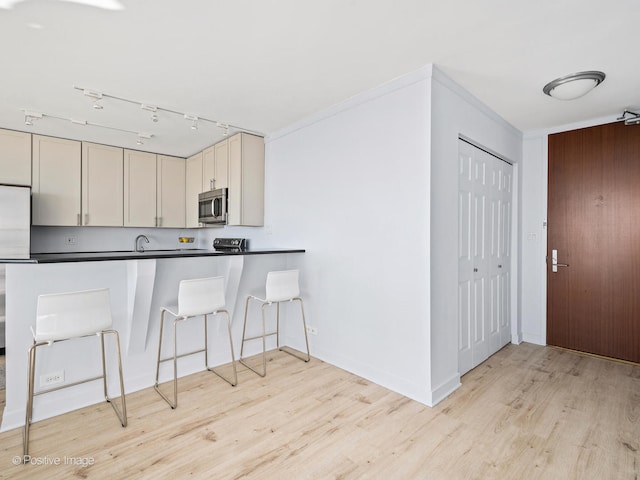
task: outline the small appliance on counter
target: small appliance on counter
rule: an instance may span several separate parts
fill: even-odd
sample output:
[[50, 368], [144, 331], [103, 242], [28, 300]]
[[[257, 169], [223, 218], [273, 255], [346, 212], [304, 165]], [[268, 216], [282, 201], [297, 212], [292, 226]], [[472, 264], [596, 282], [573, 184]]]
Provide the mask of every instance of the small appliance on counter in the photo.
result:
[[215, 250], [220, 251], [244, 251], [248, 250], [248, 239], [244, 238], [215, 238], [213, 242], [213, 246]]
[[198, 201], [199, 223], [206, 224], [227, 224], [227, 189], [225, 188], [218, 189], [198, 194]]

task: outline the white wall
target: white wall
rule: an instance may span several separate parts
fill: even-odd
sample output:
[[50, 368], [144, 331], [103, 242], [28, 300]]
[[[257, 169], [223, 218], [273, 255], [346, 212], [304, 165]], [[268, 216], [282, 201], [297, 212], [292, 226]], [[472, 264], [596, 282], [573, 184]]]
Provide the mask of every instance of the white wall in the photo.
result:
[[428, 351], [426, 347], [429, 321], [429, 259], [428, 255], [429, 213], [429, 69], [425, 69], [359, 96], [267, 138], [267, 219], [274, 245], [301, 246], [307, 250], [302, 259], [303, 279], [307, 286], [308, 323], [318, 329], [318, 335], [310, 338], [312, 355], [422, 402], [427, 402]]
[[[459, 385], [458, 358], [458, 186], [458, 139], [461, 135], [515, 163], [516, 171], [522, 156], [522, 134], [434, 67], [433, 73], [432, 96], [431, 202], [433, 206], [431, 214], [431, 323], [430, 362], [431, 368], [430, 403], [435, 404]], [[512, 254], [512, 275], [517, 278], [517, 251]], [[517, 328], [517, 317], [513, 314], [512, 331]], [[516, 306], [518, 300], [514, 292], [512, 300]], [[517, 211], [517, 196], [514, 200], [514, 211]]]

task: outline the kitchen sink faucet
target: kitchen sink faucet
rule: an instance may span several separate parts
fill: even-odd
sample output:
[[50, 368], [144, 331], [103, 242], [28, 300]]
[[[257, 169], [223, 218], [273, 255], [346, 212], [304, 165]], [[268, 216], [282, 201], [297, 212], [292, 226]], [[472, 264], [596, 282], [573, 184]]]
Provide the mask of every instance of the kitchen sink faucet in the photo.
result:
[[139, 245], [139, 240], [143, 239], [145, 243], [149, 244], [149, 239], [143, 234], [141, 234], [136, 237], [134, 246], [134, 250], [137, 252], [144, 252], [144, 247], [141, 245]]

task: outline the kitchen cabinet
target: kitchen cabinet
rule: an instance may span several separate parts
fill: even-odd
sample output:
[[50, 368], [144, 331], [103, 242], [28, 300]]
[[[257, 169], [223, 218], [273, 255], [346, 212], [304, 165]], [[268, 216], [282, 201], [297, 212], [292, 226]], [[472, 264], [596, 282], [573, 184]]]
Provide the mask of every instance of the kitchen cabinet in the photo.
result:
[[81, 142], [45, 136], [32, 135], [32, 225], [61, 226], [75, 226], [81, 224]]
[[229, 180], [228, 191], [228, 225], [263, 226], [264, 219], [264, 138], [242, 132], [232, 136], [228, 140], [229, 164], [228, 176]]
[[186, 171], [185, 192], [185, 223], [187, 228], [195, 228], [200, 226], [198, 219], [199, 215], [198, 208], [198, 196], [203, 190], [203, 152], [200, 152], [188, 158], [187, 157], [185, 167]]
[[124, 226], [149, 227], [155, 227], [157, 222], [156, 208], [157, 184], [157, 159], [155, 154], [125, 149], [124, 154]]
[[207, 191], [222, 188], [228, 188], [228, 175], [229, 153], [228, 140], [224, 140], [208, 148], [203, 151], [203, 178], [202, 191]]
[[31, 161], [32, 143], [31, 134], [22, 132], [0, 129], [0, 183], [6, 184], [32, 186], [32, 181]]
[[185, 224], [185, 159], [131, 150], [124, 150], [124, 226], [184, 228]]
[[123, 226], [123, 149], [115, 147], [83, 142], [82, 147], [82, 226]]
[[156, 206], [157, 226], [171, 228], [185, 228], [185, 159], [171, 156], [157, 155], [157, 201]]

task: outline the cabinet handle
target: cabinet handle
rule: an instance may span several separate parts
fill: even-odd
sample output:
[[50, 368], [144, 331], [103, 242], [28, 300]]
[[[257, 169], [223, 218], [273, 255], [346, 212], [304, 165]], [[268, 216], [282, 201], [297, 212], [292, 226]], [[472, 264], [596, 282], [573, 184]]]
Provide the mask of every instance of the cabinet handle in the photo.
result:
[[81, 226], [81, 215], [79, 212], [77, 215], [77, 225], [80, 226]]
[[85, 213], [84, 220], [84, 225], [89, 225], [89, 214], [87, 213]]
[[215, 178], [211, 178], [210, 181], [210, 190], [214, 190], [215, 188]]

